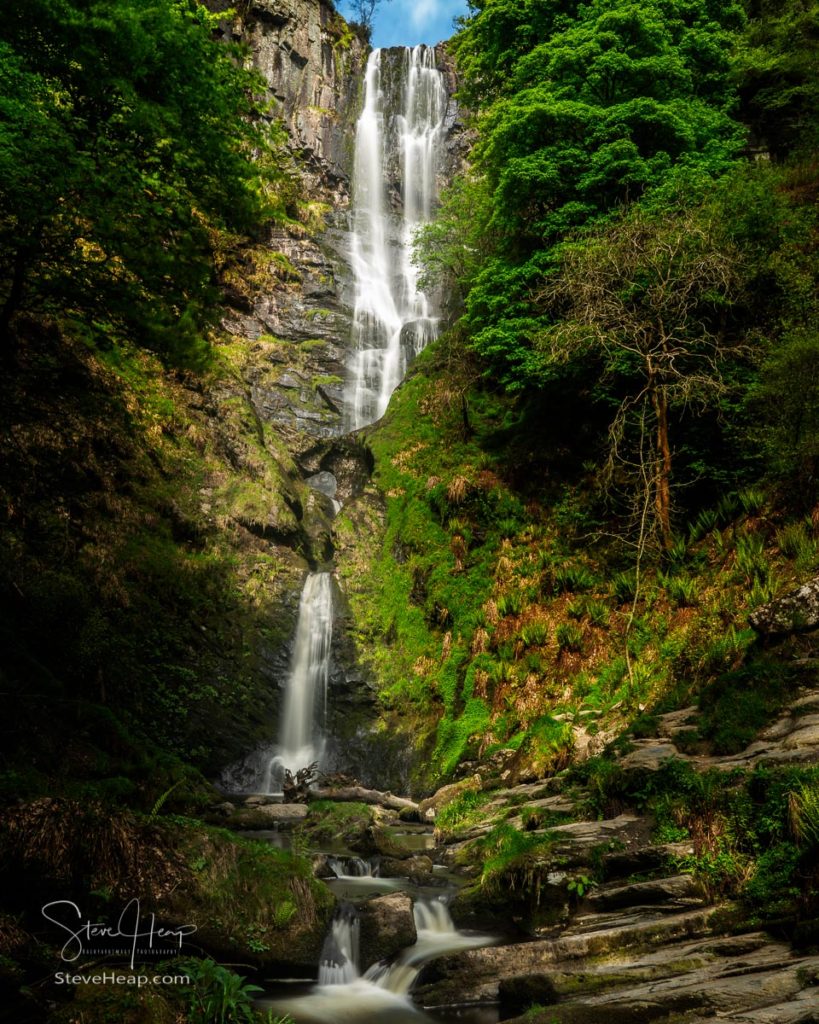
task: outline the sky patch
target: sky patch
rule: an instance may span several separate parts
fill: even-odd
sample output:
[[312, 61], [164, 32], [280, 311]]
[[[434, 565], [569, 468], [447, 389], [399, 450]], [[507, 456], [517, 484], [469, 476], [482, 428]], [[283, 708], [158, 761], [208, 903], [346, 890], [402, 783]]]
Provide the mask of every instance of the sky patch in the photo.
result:
[[[385, 0], [375, 14], [372, 41], [374, 46], [379, 47], [406, 45], [412, 46], [420, 43], [433, 44], [450, 38], [454, 33], [453, 21], [456, 17], [467, 13], [467, 0]], [[345, 17], [351, 18], [349, 2], [341, 0], [336, 6]]]

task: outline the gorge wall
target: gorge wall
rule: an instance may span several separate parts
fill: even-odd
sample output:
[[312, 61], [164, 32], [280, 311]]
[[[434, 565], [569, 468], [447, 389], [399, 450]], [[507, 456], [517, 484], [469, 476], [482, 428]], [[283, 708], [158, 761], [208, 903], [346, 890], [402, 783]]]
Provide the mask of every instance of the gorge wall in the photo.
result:
[[[285, 542], [306, 570], [327, 569], [334, 553], [332, 497], [312, 485], [316, 474], [331, 472], [338, 483], [334, 498], [345, 505], [364, 492], [372, 467], [372, 455], [358, 436], [349, 434], [345, 389], [354, 341], [355, 282], [351, 266], [356, 121], [362, 110], [369, 48], [325, 0], [259, 0], [239, 6], [239, 14], [220, 23], [223, 39], [240, 43], [267, 85], [271, 117], [281, 118], [286, 128], [289, 157], [306, 201], [293, 211], [292, 222], [270, 234], [263, 252], [248, 262], [246, 279], [229, 280], [223, 325], [231, 339], [226, 348], [239, 380], [214, 398], [221, 406], [239, 385], [259, 421], [294, 460], [297, 529], [290, 539], [270, 534], [274, 542]], [[375, 680], [361, 668], [353, 637], [355, 630], [345, 595], [334, 581], [335, 622], [329, 686], [328, 755], [332, 762], [365, 776], [373, 755], [374, 729], [380, 737], [379, 781], [398, 786], [407, 779], [406, 741], [379, 724]], [[446, 93], [437, 188], [443, 187], [463, 158], [466, 136], [454, 97], [455, 72], [443, 46], [438, 46], [434, 56]], [[276, 626], [292, 639], [274, 658], [277, 685], [262, 717], [275, 723], [293, 637], [301, 582], [291, 575]], [[398, 222], [403, 204], [401, 160], [392, 137], [384, 150], [383, 169], [387, 215]], [[407, 62], [404, 49], [383, 52], [383, 91], [390, 110], [400, 101]], [[208, 4], [216, 14], [229, 7], [221, 0]]]

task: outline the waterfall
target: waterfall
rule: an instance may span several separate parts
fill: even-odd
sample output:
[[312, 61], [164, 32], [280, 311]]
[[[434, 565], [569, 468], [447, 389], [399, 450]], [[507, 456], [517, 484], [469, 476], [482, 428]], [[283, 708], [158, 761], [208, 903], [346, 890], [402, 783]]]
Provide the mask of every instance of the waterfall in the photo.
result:
[[330, 932], [325, 940], [321, 955], [318, 981], [319, 985], [348, 985], [359, 979], [359, 951], [360, 921], [354, 910], [348, 906], [342, 906], [333, 920]]
[[283, 713], [280, 722], [279, 741], [267, 766], [264, 782], [264, 792], [278, 790], [285, 768], [293, 772], [321, 759], [324, 747], [323, 727], [327, 710], [327, 688], [330, 665], [333, 619], [331, 577], [329, 573], [313, 573], [307, 577], [300, 601], [293, 655], [285, 690]]
[[360, 858], [350, 857], [345, 858], [328, 856], [327, 863], [337, 878], [342, 879], [373, 878], [378, 877], [378, 865], [371, 860], [364, 860]]
[[[494, 940], [482, 935], [469, 935], [456, 929], [445, 903], [440, 900], [419, 900], [412, 906], [418, 941], [391, 964], [379, 963], [369, 967], [361, 980], [399, 996], [406, 996], [424, 963], [443, 954], [490, 944]], [[323, 950], [319, 976], [319, 985], [349, 985], [361, 977], [357, 969], [359, 922], [349, 908], [343, 907], [334, 920]]]
[[[435, 49], [423, 45], [403, 49], [402, 94], [395, 98], [384, 67], [385, 51], [374, 49], [367, 62], [364, 105], [356, 130], [353, 184], [353, 222], [351, 257], [356, 286], [353, 331], [354, 353], [347, 384], [346, 407], [350, 427], [355, 430], [382, 417], [392, 393], [403, 378], [410, 360], [436, 335], [438, 323], [430, 299], [419, 289], [417, 270], [411, 261], [414, 232], [430, 219], [437, 191], [447, 99], [443, 75], [435, 66]], [[387, 200], [388, 162], [397, 153], [403, 207], [398, 215], [393, 214]]]
[[333, 921], [322, 950], [318, 984], [308, 994], [265, 1001], [264, 1006], [275, 1014], [291, 1014], [295, 1019], [326, 1024], [360, 1024], [364, 1021], [421, 1023], [430, 1019], [412, 1003], [410, 992], [423, 964], [441, 955], [492, 944], [497, 940], [485, 935], [467, 934], [456, 929], [445, 903], [441, 900], [418, 900], [413, 909], [418, 940], [391, 963], [382, 962], [371, 966], [362, 976], [359, 971], [359, 936], [360, 924], [355, 907], [342, 905]]

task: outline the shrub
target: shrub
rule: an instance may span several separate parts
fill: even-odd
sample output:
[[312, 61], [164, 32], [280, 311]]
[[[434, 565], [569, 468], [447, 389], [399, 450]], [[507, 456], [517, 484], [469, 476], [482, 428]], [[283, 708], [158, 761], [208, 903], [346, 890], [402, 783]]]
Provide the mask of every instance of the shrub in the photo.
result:
[[572, 623], [563, 623], [556, 628], [556, 638], [559, 650], [566, 651], [579, 652], [582, 646], [583, 634], [580, 627]]
[[581, 565], [573, 566], [569, 565], [556, 569], [553, 575], [553, 586], [555, 593], [574, 592], [582, 592], [592, 589], [596, 584], [596, 579], [593, 573], [586, 567]]
[[636, 573], [632, 570], [617, 573], [611, 577], [611, 591], [613, 595], [620, 604], [624, 604], [634, 600], [637, 592], [637, 580]]
[[762, 538], [754, 533], [741, 538], [737, 541], [735, 557], [737, 570], [750, 587], [756, 582], [765, 583], [769, 577], [770, 569], [766, 555]]

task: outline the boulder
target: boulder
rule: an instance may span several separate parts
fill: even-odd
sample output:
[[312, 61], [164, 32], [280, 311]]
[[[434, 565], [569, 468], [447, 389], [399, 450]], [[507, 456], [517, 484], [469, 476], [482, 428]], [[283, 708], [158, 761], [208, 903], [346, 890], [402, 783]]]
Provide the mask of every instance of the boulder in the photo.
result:
[[404, 893], [393, 893], [370, 900], [363, 905], [360, 912], [360, 956], [362, 972], [376, 962], [393, 957], [403, 949], [414, 944], [417, 938], [411, 897]]
[[423, 821], [434, 821], [438, 811], [464, 792], [477, 791], [482, 788], [482, 781], [480, 776], [476, 774], [459, 782], [443, 786], [430, 797], [420, 802], [418, 809]]
[[809, 631], [819, 627], [819, 576], [798, 588], [752, 612], [749, 618], [750, 625], [763, 636], [782, 636], [797, 632]]
[[408, 878], [417, 884], [424, 884], [430, 882], [433, 867], [432, 860], [426, 855], [414, 855], [407, 859], [401, 859], [386, 857], [381, 859], [379, 867], [380, 876], [386, 878]]

